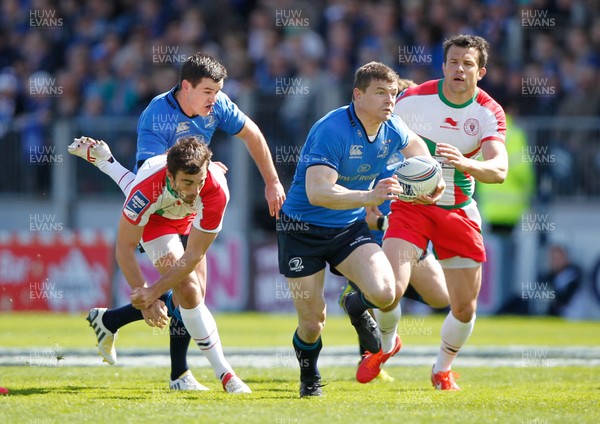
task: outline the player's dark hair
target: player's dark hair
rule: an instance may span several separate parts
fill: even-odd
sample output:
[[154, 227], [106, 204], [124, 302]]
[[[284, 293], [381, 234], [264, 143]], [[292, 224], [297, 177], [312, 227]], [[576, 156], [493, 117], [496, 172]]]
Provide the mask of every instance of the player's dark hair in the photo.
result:
[[400, 93], [407, 89], [408, 88], [413, 87], [417, 85], [414, 81], [410, 79], [398, 78], [398, 92]]
[[204, 78], [209, 78], [216, 82], [218, 82], [227, 78], [227, 70], [221, 63], [211, 56], [201, 52], [198, 52], [186, 60], [181, 67], [179, 82], [186, 80], [194, 87]]
[[475, 48], [479, 52], [478, 63], [479, 68], [483, 68], [487, 65], [489, 44], [484, 38], [478, 36], [468, 35], [457, 35], [445, 40], [443, 44], [444, 54], [444, 63], [446, 63], [449, 50], [451, 46], [455, 46], [463, 48]]
[[191, 175], [195, 175], [207, 169], [212, 153], [206, 144], [196, 136], [187, 136], [179, 139], [167, 152], [167, 168], [170, 174], [175, 177], [178, 171]]
[[357, 88], [362, 91], [365, 92], [370, 83], [374, 80], [378, 80], [388, 82], [398, 82], [398, 76], [394, 70], [382, 63], [373, 61], [362, 66], [356, 71], [353, 88]]

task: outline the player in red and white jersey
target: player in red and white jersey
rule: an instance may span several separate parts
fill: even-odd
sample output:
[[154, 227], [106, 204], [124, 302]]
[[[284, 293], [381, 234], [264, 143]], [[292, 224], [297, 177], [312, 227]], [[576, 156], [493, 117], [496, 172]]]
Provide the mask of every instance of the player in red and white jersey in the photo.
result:
[[454, 378], [458, 375], [451, 370], [453, 360], [472, 332], [475, 320], [477, 299], [481, 283], [481, 263], [486, 260], [481, 228], [481, 220], [473, 196], [475, 180], [484, 183], [503, 183], [508, 169], [507, 151], [504, 144], [505, 118], [502, 108], [486, 93], [477, 87], [477, 83], [486, 73], [488, 43], [481, 37], [460, 34], [444, 42], [444, 79], [428, 82], [408, 89], [398, 97], [395, 111], [428, 145], [430, 152], [442, 165], [446, 188], [441, 200], [434, 205], [396, 201], [392, 203], [388, 229], [384, 238], [383, 248], [395, 271], [397, 298], [391, 306], [382, 310], [377, 319], [384, 337], [394, 338], [401, 313], [399, 302], [410, 280], [411, 268], [415, 261], [427, 248], [428, 242], [432, 242], [435, 253], [443, 269], [450, 299], [451, 310], [444, 322], [441, 332], [442, 344], [430, 379], [437, 390], [459, 390]]
[[[224, 357], [216, 323], [203, 301], [206, 290], [206, 267], [205, 254], [221, 229], [225, 210], [230, 197], [223, 169], [219, 166], [210, 162], [211, 153], [206, 144], [195, 135], [179, 139], [167, 153], [148, 159], [138, 173], [127, 195], [120, 218], [116, 245], [116, 258], [125, 278], [132, 289], [131, 299], [134, 307], [142, 311], [146, 322], [152, 326], [165, 326], [166, 318], [151, 314], [159, 298], [164, 299], [172, 315], [183, 321], [188, 332], [208, 359], [226, 391], [230, 393], [251, 393], [250, 389], [235, 373]], [[146, 253], [161, 276], [154, 284], [147, 286], [136, 258], [137, 245], [140, 241]], [[186, 378], [192, 376], [188, 374], [173, 381], [170, 388], [181, 389], [172, 385], [190, 385]], [[89, 319], [96, 331], [108, 331], [95, 319]], [[190, 234], [185, 249], [179, 236]], [[194, 390], [208, 390], [194, 380]], [[116, 358], [115, 352], [104, 352], [105, 358]], [[115, 350], [112, 340], [108, 350]], [[153, 321], [157, 318], [163, 322]], [[99, 337], [99, 348], [102, 341]]]
[[[443, 86], [447, 78], [434, 80], [406, 90], [398, 97], [395, 111], [407, 124], [410, 128], [424, 139], [428, 146], [431, 154], [441, 163], [446, 186], [446, 190], [437, 205], [455, 208], [465, 206], [471, 202], [475, 186], [475, 178], [463, 168], [454, 166], [442, 153], [447, 150], [436, 150], [439, 143], [445, 149], [449, 145], [455, 147], [463, 157], [476, 159], [481, 153], [482, 146], [487, 142], [494, 141], [504, 144], [506, 129], [505, 115], [501, 106], [484, 91], [479, 89], [463, 103], [458, 105], [451, 102], [444, 94]], [[462, 79], [451, 83], [463, 83]]]
[[[133, 225], [145, 227], [142, 236], [142, 244], [147, 252], [159, 237], [172, 234], [189, 234], [192, 225], [202, 232], [217, 233], [221, 230], [225, 209], [229, 199], [229, 193], [225, 177], [222, 168], [211, 162], [208, 167], [205, 181], [200, 193], [192, 199], [185, 200], [172, 184], [167, 167], [167, 155], [163, 154], [149, 159], [145, 163], [143, 167], [139, 170], [123, 208], [123, 217]], [[162, 256], [151, 256], [151, 259], [158, 259]]]

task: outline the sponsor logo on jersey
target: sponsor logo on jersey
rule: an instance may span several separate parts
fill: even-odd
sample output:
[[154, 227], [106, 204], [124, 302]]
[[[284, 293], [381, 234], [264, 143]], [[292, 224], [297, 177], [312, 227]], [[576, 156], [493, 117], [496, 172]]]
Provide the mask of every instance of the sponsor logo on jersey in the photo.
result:
[[125, 208], [123, 212], [130, 220], [134, 221], [138, 218], [139, 214], [135, 213], [132, 211], [126, 208]]
[[391, 139], [390, 141], [389, 139], [384, 141], [379, 149], [377, 154], [377, 158], [383, 158], [388, 156], [389, 152], [389, 143], [391, 143]]
[[216, 123], [216, 122], [215, 118], [213, 114], [209, 114], [208, 116], [204, 117], [204, 124], [205, 128], [209, 128], [213, 127]]
[[179, 122], [177, 126], [177, 128], [176, 133], [179, 134], [179, 133], [188, 131], [190, 123], [188, 122]]
[[478, 120], [474, 118], [471, 118], [467, 119], [464, 125], [464, 130], [468, 135], [473, 136], [478, 134], [480, 126]]
[[304, 268], [304, 267], [302, 263], [302, 258], [298, 257], [293, 257], [295, 258], [290, 259], [288, 263], [290, 271], [299, 272]]
[[363, 152], [362, 153], [363, 146], [361, 145], [351, 145], [350, 148], [350, 154], [349, 152], [350, 159], [358, 159], [362, 158]]
[[363, 164], [361, 165], [360, 165], [357, 171], [360, 173], [364, 173], [369, 171], [371, 169], [371, 165], [369, 164]]
[[124, 210], [125, 215], [132, 220], [136, 220], [141, 212], [149, 205], [150, 202], [139, 190], [134, 193], [130, 199], [126, 204]]
[[447, 117], [444, 122], [454, 127], [456, 127], [458, 123], [458, 122], [453, 120], [451, 117]]
[[451, 117], [447, 117], [442, 125], [440, 125], [440, 128], [448, 129], [453, 130], [459, 130], [458, 125], [458, 121], [453, 120]]

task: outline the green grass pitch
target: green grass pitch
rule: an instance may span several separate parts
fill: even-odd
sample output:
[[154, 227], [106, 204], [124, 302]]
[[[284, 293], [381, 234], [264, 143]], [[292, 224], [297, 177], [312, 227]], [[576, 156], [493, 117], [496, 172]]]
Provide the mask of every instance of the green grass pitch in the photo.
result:
[[[298, 399], [298, 369], [293, 367], [257, 368], [249, 364], [235, 369], [255, 391], [252, 395], [234, 396], [224, 394], [209, 367], [193, 368], [195, 377], [213, 390], [199, 393], [169, 391], [166, 382], [168, 367], [121, 367], [102, 364], [98, 356], [98, 367], [61, 366], [58, 359], [56, 366], [29, 366], [25, 364], [0, 367], [0, 385], [10, 388], [9, 396], [0, 396], [0, 423], [127, 423], [148, 422], [253, 423], [295, 424], [379, 422], [390, 423], [541, 423], [600, 423], [600, 366], [563, 366], [559, 360], [551, 366], [482, 366], [454, 368], [463, 375], [458, 381], [463, 390], [459, 392], [435, 392], [428, 381], [430, 365], [389, 366], [385, 368], [397, 381], [387, 382], [378, 380], [363, 386], [354, 380], [355, 366], [321, 366], [322, 378], [327, 384], [324, 398]], [[570, 322], [552, 318], [481, 317], [467, 346], [488, 347], [518, 346], [533, 351], [555, 348], [587, 347], [597, 350], [600, 346], [600, 322]], [[5, 357], [11, 349], [34, 349], [57, 346], [66, 351], [81, 349], [94, 350], [94, 338], [82, 315], [46, 314], [0, 314], [0, 354]], [[216, 316], [226, 354], [228, 348], [284, 346], [289, 347], [296, 321], [293, 315], [228, 314]], [[404, 317], [399, 329], [405, 346], [436, 346], [443, 316]], [[167, 352], [168, 336], [137, 323], [121, 330], [117, 345], [118, 349], [136, 348]], [[355, 332], [344, 316], [329, 317], [323, 336], [325, 346], [354, 346]], [[191, 345], [190, 355], [202, 355]]]

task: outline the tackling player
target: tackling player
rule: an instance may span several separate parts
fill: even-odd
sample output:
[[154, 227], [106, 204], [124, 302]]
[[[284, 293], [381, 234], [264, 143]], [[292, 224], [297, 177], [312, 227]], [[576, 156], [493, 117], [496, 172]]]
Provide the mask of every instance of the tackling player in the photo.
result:
[[[215, 321], [207, 319], [204, 297], [206, 290], [206, 270], [202, 260], [221, 228], [229, 193], [223, 170], [210, 162], [211, 153], [206, 144], [197, 137], [183, 137], [165, 154], [148, 159], [138, 172], [123, 208], [119, 224], [116, 246], [117, 261], [127, 281], [133, 290], [131, 296], [133, 306], [141, 310], [152, 307], [162, 294], [172, 290], [173, 304], [172, 314], [179, 315], [193, 339], [209, 360], [224, 389], [230, 393], [251, 393], [249, 387], [238, 378], [223, 356], [222, 348]], [[135, 256], [138, 243], [142, 244], [146, 253], [161, 276], [154, 284], [147, 286]], [[185, 252], [179, 234], [190, 234]]]
[[[275, 170], [269, 150], [264, 137], [254, 122], [240, 111], [227, 95], [221, 91], [227, 71], [217, 60], [203, 53], [197, 53], [185, 60], [180, 72], [179, 84], [171, 90], [154, 98], [139, 118], [136, 163], [136, 170], [148, 158], [165, 152], [180, 136], [195, 135], [208, 144], [217, 128], [242, 139], [256, 162], [265, 182], [265, 192], [271, 216], [277, 215], [285, 198], [285, 193]], [[75, 141], [69, 148], [69, 152], [94, 164], [116, 182], [124, 193], [128, 193], [135, 175], [121, 165], [111, 154], [106, 145], [87, 143], [85, 137]], [[182, 390], [205, 390], [190, 373], [186, 358], [190, 338], [182, 323], [172, 319], [170, 326], [171, 378], [170, 388]], [[96, 317], [97, 325], [110, 327], [97, 331], [98, 347], [105, 360], [112, 364], [117, 360], [114, 348], [114, 339], [118, 328], [141, 318], [140, 314], [128, 305], [118, 309], [109, 311], [108, 315]], [[96, 308], [91, 311], [94, 315], [103, 314], [106, 309]], [[210, 311], [206, 310], [207, 320], [214, 321]]]

